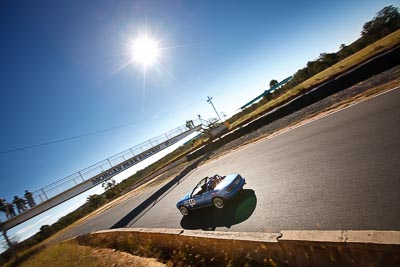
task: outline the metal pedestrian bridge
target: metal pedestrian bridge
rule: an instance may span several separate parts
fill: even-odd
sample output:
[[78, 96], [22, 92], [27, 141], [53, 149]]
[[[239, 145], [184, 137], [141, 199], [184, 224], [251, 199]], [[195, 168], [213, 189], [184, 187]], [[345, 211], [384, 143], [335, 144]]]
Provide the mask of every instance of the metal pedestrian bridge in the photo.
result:
[[[82, 193], [110, 179], [116, 175], [172, 145], [191, 134], [201, 129], [201, 121], [197, 120], [195, 122], [191, 121], [162, 135], [156, 137], [121, 152], [113, 156], [84, 169], [57, 181], [38, 190], [32, 192], [34, 200], [37, 205], [1, 223], [1, 227], [3, 231], [10, 229]], [[198, 123], [197, 127], [194, 122]]]

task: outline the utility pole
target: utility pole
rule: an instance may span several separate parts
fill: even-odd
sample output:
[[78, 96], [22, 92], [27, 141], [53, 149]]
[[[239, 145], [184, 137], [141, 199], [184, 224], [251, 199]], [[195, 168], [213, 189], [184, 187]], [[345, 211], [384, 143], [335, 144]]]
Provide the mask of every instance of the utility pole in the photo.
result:
[[221, 122], [222, 122], [222, 120], [217, 111], [211, 100], [212, 100], [212, 97], [206, 96], [208, 97], [207, 102], [211, 104], [218, 117]]

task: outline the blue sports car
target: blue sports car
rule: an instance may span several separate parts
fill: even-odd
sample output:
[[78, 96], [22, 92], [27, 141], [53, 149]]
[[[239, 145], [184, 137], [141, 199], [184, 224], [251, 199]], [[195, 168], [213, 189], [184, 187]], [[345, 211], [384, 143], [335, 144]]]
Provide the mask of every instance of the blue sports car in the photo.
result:
[[214, 206], [219, 209], [223, 208], [226, 200], [230, 199], [237, 195], [242, 189], [245, 183], [245, 179], [239, 174], [228, 174], [230, 175], [223, 176], [215, 175], [211, 177], [206, 177], [199, 181], [199, 182], [194, 188], [194, 189], [184, 196], [176, 205], [177, 207], [184, 216], [188, 215], [190, 210], [208, 206]]

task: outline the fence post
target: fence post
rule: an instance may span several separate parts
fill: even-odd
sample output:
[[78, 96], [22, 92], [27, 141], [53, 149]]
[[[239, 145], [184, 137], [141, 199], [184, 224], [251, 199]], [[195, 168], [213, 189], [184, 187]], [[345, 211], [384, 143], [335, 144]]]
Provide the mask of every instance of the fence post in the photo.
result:
[[82, 174], [81, 175], [81, 171], [78, 172], [78, 173], [80, 176], [83, 182], [84, 180], [85, 182], [85, 180]]
[[110, 167], [113, 167], [110, 160], [108, 158], [107, 161], [109, 163]]
[[41, 190], [47, 201], [49, 199], [43, 188]]

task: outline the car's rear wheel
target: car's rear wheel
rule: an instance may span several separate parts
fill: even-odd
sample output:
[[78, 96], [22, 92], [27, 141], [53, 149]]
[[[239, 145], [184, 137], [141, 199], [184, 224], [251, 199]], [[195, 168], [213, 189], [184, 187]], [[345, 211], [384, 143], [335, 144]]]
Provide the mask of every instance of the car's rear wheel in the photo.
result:
[[224, 206], [224, 201], [223, 199], [219, 197], [214, 197], [212, 201], [214, 206], [215, 207], [219, 209], [222, 209]]
[[189, 211], [186, 207], [182, 206], [180, 207], [179, 208], [179, 209], [181, 213], [183, 216], [187, 216], [189, 213]]

